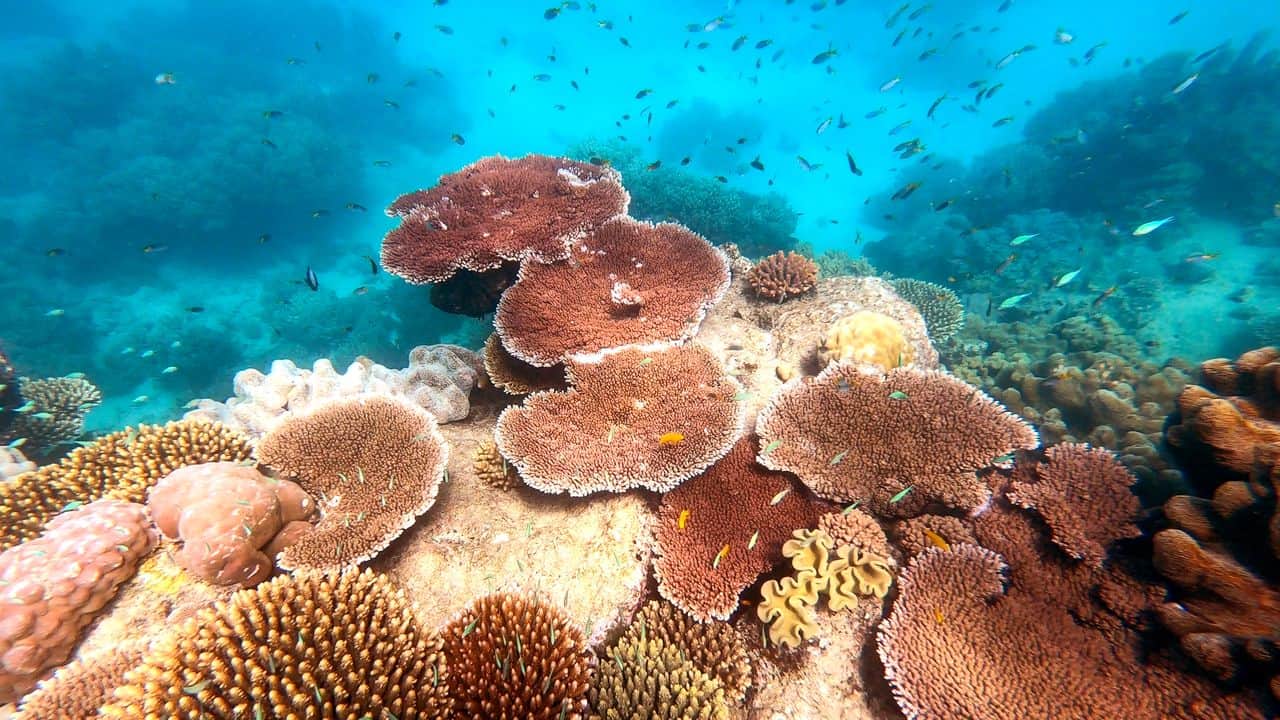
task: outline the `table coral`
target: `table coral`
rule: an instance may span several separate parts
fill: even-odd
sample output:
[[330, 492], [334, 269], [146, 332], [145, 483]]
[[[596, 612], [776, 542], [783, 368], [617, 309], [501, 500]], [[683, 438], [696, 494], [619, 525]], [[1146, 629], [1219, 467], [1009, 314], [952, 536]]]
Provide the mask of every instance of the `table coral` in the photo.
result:
[[561, 389], [565, 386], [564, 369], [562, 363], [546, 367], [534, 366], [516, 358], [507, 351], [497, 333], [492, 333], [486, 341], [483, 353], [485, 370], [492, 385], [511, 395], [524, 395], [540, 390]]
[[977, 389], [943, 372], [900, 368], [881, 375], [843, 363], [833, 364], [816, 377], [789, 381], [760, 412], [756, 428], [761, 440], [760, 462], [769, 468], [793, 472], [820, 496], [843, 502], [860, 501], [879, 515], [907, 516], [921, 514], [932, 502], [959, 509], [977, 509], [989, 498], [989, 491], [973, 472], [990, 465], [1003, 454], [1039, 445], [1036, 431]]
[[387, 215], [401, 218], [401, 225], [387, 233], [382, 245], [381, 264], [389, 272], [418, 285], [445, 281], [460, 269], [485, 272], [505, 262], [527, 258], [545, 263], [566, 258], [570, 244], [604, 221], [627, 210], [629, 198], [618, 173], [610, 167], [539, 155], [510, 159], [494, 155], [442, 177], [435, 187], [402, 195], [387, 208]]
[[760, 260], [749, 272], [747, 278], [750, 285], [755, 294], [762, 298], [779, 302], [802, 295], [815, 287], [819, 273], [818, 265], [811, 260], [793, 251], [788, 253], [780, 251]]
[[743, 430], [746, 410], [736, 396], [741, 389], [706, 348], [694, 344], [654, 350], [628, 348], [608, 355], [596, 362], [577, 360], [568, 362], [569, 391], [541, 392], [528, 396], [523, 405], [506, 408], [498, 420], [495, 439], [503, 455], [516, 466], [525, 482], [540, 491], [580, 496], [602, 491], [623, 492], [636, 486], [666, 492], [714, 463], [731, 449]]
[[524, 263], [518, 282], [503, 295], [493, 322], [507, 350], [519, 359], [537, 366], [553, 365], [572, 354], [589, 354], [624, 345], [685, 341], [693, 335], [708, 308], [724, 295], [731, 280], [726, 255], [685, 227], [672, 223], [647, 224], [625, 216], [610, 220], [574, 242], [569, 260], [552, 264]]
[[902, 326], [894, 319], [884, 314], [861, 310], [839, 318], [828, 327], [826, 335], [817, 353], [818, 362], [823, 365], [833, 362], [848, 362], [854, 364], [866, 364], [885, 371], [895, 368], [913, 366], [915, 357], [914, 348], [906, 339]]

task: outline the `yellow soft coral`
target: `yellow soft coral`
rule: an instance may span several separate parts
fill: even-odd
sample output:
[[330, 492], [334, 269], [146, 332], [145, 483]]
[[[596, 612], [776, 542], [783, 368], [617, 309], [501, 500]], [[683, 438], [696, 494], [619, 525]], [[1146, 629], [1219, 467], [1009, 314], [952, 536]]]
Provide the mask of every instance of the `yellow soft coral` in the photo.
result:
[[824, 364], [834, 361], [844, 361], [874, 365], [883, 370], [912, 365], [915, 359], [914, 348], [907, 339], [902, 324], [885, 314], [862, 310], [840, 318], [833, 322], [822, 345], [818, 351], [819, 360]]

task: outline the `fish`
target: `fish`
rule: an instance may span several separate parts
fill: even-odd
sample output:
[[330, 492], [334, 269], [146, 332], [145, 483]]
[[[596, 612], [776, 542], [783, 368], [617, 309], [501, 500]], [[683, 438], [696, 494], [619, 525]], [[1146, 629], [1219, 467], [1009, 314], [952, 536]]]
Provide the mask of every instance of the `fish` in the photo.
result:
[[820, 53], [819, 53], [812, 58], [811, 64], [817, 65], [825, 63], [833, 57], [838, 56], [838, 51], [833, 48], [830, 48]]
[[894, 193], [891, 199], [894, 200], [904, 200], [910, 197], [912, 193], [921, 186], [922, 182], [909, 182]]
[[376, 160], [372, 161], [372, 166], [382, 168], [391, 167], [392, 162], [388, 160]]
[[754, 549], [754, 548], [758, 542], [759, 536], [759, 530], [756, 530], [752, 535], [748, 542], [747, 549], [750, 550]]
[[958, 198], [952, 197], [939, 202], [935, 202], [931, 203], [931, 207], [935, 212], [939, 212], [951, 206]]
[[1057, 288], [1062, 287], [1078, 276], [1078, 274], [1084, 269], [1082, 268], [1065, 273], [1055, 280], [1053, 286]]
[[997, 9], [997, 13], [1003, 13], [1010, 9], [1013, 3], [1013, 0], [1004, 0], [1001, 5]]
[[202, 306], [190, 306], [186, 308], [186, 312], [195, 313], [202, 313], [206, 309]]
[[678, 445], [684, 441], [684, 435], [679, 432], [672, 431], [662, 434], [658, 439], [658, 445], [662, 447]]
[[66, 254], [65, 249], [58, 247], [53, 247], [46, 250], [45, 254], [49, 257], [56, 257], [61, 256]]
[[163, 252], [167, 250], [168, 246], [164, 244], [149, 244], [142, 247], [142, 252], [147, 254]]
[[862, 176], [863, 172], [858, 167], [854, 158], [849, 150], [846, 150], [846, 160], [851, 173], [857, 176]]
[[889, 504], [895, 504], [901, 501], [910, 493], [914, 486], [915, 485], [909, 485], [901, 490], [890, 498]]
[[552, 75], [545, 73], [540, 73], [532, 76], [532, 80], [539, 82], [546, 82], [552, 80]]
[[149, 396], [144, 394], [138, 396], [133, 399], [133, 404], [141, 404], [145, 403], [149, 401]]
[[21, 438], [17, 438], [9, 442], [6, 447], [10, 449], [16, 449], [21, 447], [27, 442], [27, 438], [23, 437]]
[[28, 400], [22, 405], [14, 409], [14, 412], [23, 414], [28, 413], [35, 409], [36, 405], [34, 401]]
[[1084, 55], [1085, 63], [1089, 65], [1096, 56], [1097, 52], [1108, 44], [1106, 40], [1093, 46], [1086, 51]]
[[1015, 50], [1000, 59], [995, 65], [995, 69], [999, 70], [1005, 68], [1015, 60], [1022, 54], [1022, 50]]
[[372, 276], [373, 275], [377, 275], [379, 271], [378, 264], [375, 259], [368, 255], [361, 256], [368, 261], [370, 266]]
[[319, 284], [318, 279], [312, 267], [309, 264], [306, 269], [305, 280], [306, 285], [313, 291], [318, 291]]
[[759, 156], [756, 156], [754, 160], [750, 164], [751, 167], [755, 169], [760, 171], [764, 171], [765, 167], [761, 161]]
[[1014, 116], [1005, 116], [995, 121], [992, 125], [993, 128], [999, 127], [1010, 124], [1014, 120]]
[[454, 35], [454, 30], [450, 26], [441, 24], [437, 24], [433, 26], [436, 30], [445, 35]]
[[678, 516], [677, 523], [677, 529], [683, 531], [685, 528], [690, 516], [690, 509], [682, 509]]
[[822, 167], [822, 163], [810, 163], [807, 159], [800, 155], [797, 155], [797, 161], [805, 172], [811, 172]]
[[782, 442], [781, 440], [774, 440], [769, 443], [762, 449], [760, 454], [767, 454], [781, 446]]
[[938, 48], [930, 48], [922, 52], [918, 57], [918, 61], [924, 61], [938, 53]]
[[713, 569], [717, 569], [721, 561], [728, 555], [730, 548], [730, 544], [725, 544], [717, 553], [712, 563]]
[[648, 171], [654, 171], [660, 169], [662, 162], [659, 160], [647, 165], [645, 169]]
[[1033, 293], [1028, 292], [1010, 296], [1000, 303], [997, 309], [1009, 309], [1015, 307], [1032, 294]]
[[161, 73], [155, 76], [154, 81], [156, 85], [172, 85], [176, 84], [176, 79], [174, 74], [170, 72], [164, 72], [166, 73]]
[[618, 42], [624, 46], [630, 48], [631, 46], [629, 40], [625, 37], [620, 37]]
[[891, 29], [900, 17], [909, 7], [911, 3], [907, 2], [900, 6], [887, 20], [885, 26], [886, 29]]
[[1191, 60], [1192, 64], [1197, 64], [1213, 56], [1225, 47], [1226, 47], [1227, 43], [1223, 43], [1208, 50], [1201, 53]]
[[926, 3], [926, 4], [914, 11], [908, 16], [908, 20], [914, 20], [918, 19], [921, 15], [928, 11], [932, 8], [932, 3]]
[[451, 141], [460, 146], [465, 145], [465, 138], [461, 135], [457, 133], [453, 133], [450, 137]]
[[273, 141], [268, 138], [262, 138], [260, 142], [261, 145], [268, 147], [272, 149], [278, 149], [278, 147]]
[[897, 76], [879, 86], [879, 92], [886, 92], [892, 89], [900, 83], [902, 79], [901, 76]]
[[927, 118], [933, 119], [935, 111], [939, 108], [939, 106], [949, 97], [945, 92], [932, 103], [927, 112]]
[[362, 296], [368, 293], [369, 289], [367, 286], [359, 286], [353, 290], [353, 295]]
[[545, 10], [543, 16], [545, 20], [552, 20], [559, 16], [563, 8], [556, 6], [558, 7], [552, 7]]
[[905, 129], [912, 124], [912, 120], [909, 119], [897, 125], [891, 129], [888, 133], [889, 136], [893, 136]]
[[681, 159], [680, 164], [682, 166], [688, 166], [691, 162], [691, 156], [686, 156]]
[[934, 619], [939, 625], [944, 624], [945, 618], [943, 613], [940, 609], [934, 608]]
[[1180, 12], [1171, 18], [1168, 22], [1169, 25], [1174, 25], [1181, 21], [1182, 19], [1186, 17], [1190, 10], [1185, 10]]
[[1012, 246], [1018, 246], [1040, 235], [1040, 233], [1034, 233], [1030, 234], [1024, 234], [1016, 236], [1009, 244]]
[[891, 392], [888, 396], [889, 399], [898, 400], [903, 400], [908, 399], [909, 396], [904, 391], [896, 390]]
[[180, 369], [176, 366], [170, 365], [172, 366], [168, 366], [162, 370], [162, 374], [172, 374], [177, 372]]
[[1074, 40], [1074, 36], [1061, 27], [1059, 27], [1055, 30], [1054, 39], [1055, 44], [1064, 45], [1070, 44]]
[[835, 455], [829, 462], [829, 466], [834, 466], [840, 462], [847, 454], [849, 450], [842, 450]]
[[1168, 223], [1174, 220], [1174, 216], [1169, 216], [1162, 219], [1147, 222], [1142, 224], [1133, 230], [1131, 235], [1136, 237], [1140, 236], [1144, 236], [1158, 229]]
[[312, 211], [311, 216], [314, 218], [318, 218], [325, 217], [330, 215], [329, 211], [324, 209], [319, 209]]
[[944, 551], [950, 551], [951, 547], [945, 539], [935, 532], [927, 528], [923, 528], [923, 533], [929, 542], [936, 547]]
[[649, 88], [645, 88], [638, 91], [635, 95], [635, 99], [642, 99], [653, 93], [653, 89]]
[[1001, 82], [994, 85], [988, 88], [984, 91], [980, 93], [982, 100], [988, 100], [994, 96], [1005, 84]]
[[155, 355], [155, 351], [151, 348], [140, 353], [139, 357], [144, 359], [152, 357]]
[[345, 208], [351, 210], [359, 212], [367, 212], [367, 208], [364, 206], [354, 202], [349, 202], [345, 204]]
[[377, 83], [380, 77], [377, 73], [367, 73], [366, 80], [367, 84], [373, 84]]
[[756, 42], [755, 46], [756, 49], [763, 49], [771, 45], [773, 41], [770, 39], [766, 39]]
[[829, 116], [827, 118], [820, 122], [816, 128], [815, 133], [819, 135], [823, 133], [831, 124], [833, 120], [833, 118]]
[[45, 314], [46, 317], [60, 317], [65, 314], [65, 310], [60, 308], [56, 308], [48, 311]]
[[1096, 310], [1106, 299], [1110, 297], [1118, 290], [1118, 286], [1113, 285], [1102, 292], [1090, 305]]
[[1184, 262], [1191, 264], [1210, 261], [1219, 257], [1220, 253], [1194, 253], [1184, 258]]
[[731, 51], [736, 51], [740, 49], [749, 37], [746, 35], [742, 35], [735, 39], [731, 46]]
[[864, 115], [864, 119], [872, 119], [887, 112], [887, 107], [882, 106], [872, 111], [868, 112]]
[[1199, 72], [1195, 72], [1172, 88], [1170, 92], [1175, 95], [1179, 94], [1188, 88], [1199, 78], [1200, 74]]
[[788, 487], [774, 495], [770, 502], [770, 506], [775, 506], [779, 504], [789, 493], [792, 488]]
[[262, 112], [263, 118], [270, 119], [275, 119], [283, 116], [285, 112], [277, 110], [267, 110]]

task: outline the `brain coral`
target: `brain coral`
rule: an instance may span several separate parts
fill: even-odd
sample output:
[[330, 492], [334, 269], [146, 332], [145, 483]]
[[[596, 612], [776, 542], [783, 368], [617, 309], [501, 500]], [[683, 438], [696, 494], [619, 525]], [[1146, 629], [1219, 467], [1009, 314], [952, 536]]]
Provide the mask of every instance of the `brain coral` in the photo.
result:
[[901, 324], [889, 316], [875, 312], [861, 310], [836, 320], [831, 325], [821, 347], [818, 351], [819, 363], [842, 362], [871, 365], [881, 370], [913, 366], [915, 357], [914, 347], [907, 341]]
[[246, 437], [217, 423], [197, 420], [184, 420], [160, 426], [141, 425], [137, 430], [130, 428], [98, 438], [94, 443], [76, 449], [60, 462], [19, 477], [0, 487], [0, 547], [7, 548], [37, 536], [46, 522], [68, 506], [107, 497], [140, 503], [145, 501], [147, 490], [161, 478], [180, 467], [208, 462], [246, 460], [252, 452]]
[[1018, 449], [1037, 447], [1036, 431], [978, 390], [943, 372], [901, 368], [883, 374], [867, 372], [844, 363], [834, 363], [815, 378], [796, 379], [783, 386], [758, 415], [757, 430], [763, 446], [759, 461], [767, 467], [793, 472], [818, 495], [843, 502], [859, 500], [881, 515], [910, 516], [922, 513], [931, 502], [962, 509], [977, 509], [991, 494], [973, 472], [992, 464], [997, 458]]
[[624, 345], [686, 340], [691, 337], [709, 307], [722, 297], [731, 281], [726, 255], [686, 228], [672, 223], [651, 224], [620, 216], [605, 223], [574, 243], [569, 260], [555, 264], [523, 263], [518, 282], [501, 297], [494, 323], [506, 349], [519, 359], [537, 366], [554, 365], [570, 354], [591, 353]]
[[801, 295], [813, 289], [817, 281], [819, 270], [818, 265], [808, 258], [793, 251], [788, 253], [780, 251], [764, 258], [749, 271], [747, 279], [754, 293], [763, 298], [780, 302], [792, 297]]
[[230, 600], [204, 610], [149, 652], [141, 665], [127, 674], [112, 703], [103, 708], [103, 716], [120, 720], [173, 720], [287, 718], [446, 720], [452, 717], [448, 687], [452, 680], [443, 659], [441, 638], [419, 626], [403, 596], [384, 576], [367, 571], [332, 575], [309, 572], [283, 576], [233, 595]]
[[35, 380], [23, 377], [18, 383], [20, 395], [28, 410], [15, 413], [10, 434], [16, 438], [26, 438], [25, 448], [37, 454], [47, 453], [60, 443], [72, 441], [82, 435], [84, 416], [101, 402], [101, 393], [95, 385], [79, 375]]
[[745, 405], [735, 398], [741, 389], [706, 348], [694, 344], [651, 351], [631, 347], [594, 361], [576, 360], [568, 362], [569, 391], [530, 394], [522, 406], [506, 408], [498, 420], [494, 438], [503, 455], [513, 463], [527, 484], [544, 492], [579, 496], [601, 491], [621, 492], [640, 486], [663, 493], [703, 470], [727, 453], [741, 434], [745, 420]]
[[10, 702], [32, 689], [47, 671], [68, 659], [79, 637], [79, 633], [114, 596], [116, 588], [133, 574], [141, 558], [153, 549], [158, 539], [142, 505], [107, 499], [97, 501], [53, 518], [41, 536], [0, 553], [0, 702]]
[[332, 570], [357, 565], [375, 556], [433, 505], [447, 465], [448, 447], [430, 413], [402, 399], [378, 395], [359, 395], [315, 407], [309, 413], [289, 418], [259, 443], [259, 461], [297, 482], [304, 490], [320, 498], [322, 518], [315, 528], [282, 552], [277, 561], [282, 568]]
[[901, 297], [914, 305], [923, 317], [931, 340], [935, 343], [940, 343], [954, 336], [964, 325], [964, 307], [956, 293], [948, 288], [929, 282], [908, 278], [899, 278], [891, 281], [894, 289]]
[[479, 720], [583, 720], [594, 660], [577, 625], [555, 606], [531, 597], [501, 593], [480, 597], [444, 628], [445, 652], [452, 679], [449, 687], [459, 716]]
[[540, 155], [529, 155], [520, 159], [488, 156], [454, 173], [443, 176], [435, 187], [400, 196], [386, 211], [389, 216], [401, 218], [402, 224], [388, 233], [382, 244], [381, 263], [389, 272], [416, 284], [435, 283], [448, 279], [459, 269], [482, 271], [498, 267], [502, 262], [528, 258], [546, 263], [567, 257], [570, 244], [604, 221], [627, 210], [629, 199], [618, 173], [611, 168]]
[[795, 528], [813, 526], [822, 510], [788, 475], [768, 470], [755, 462], [755, 438], [745, 436], [716, 464], [663, 496], [654, 529], [655, 550], [654, 568], [660, 595], [694, 618], [727, 620], [738, 607], [740, 593], [782, 560], [781, 547]]

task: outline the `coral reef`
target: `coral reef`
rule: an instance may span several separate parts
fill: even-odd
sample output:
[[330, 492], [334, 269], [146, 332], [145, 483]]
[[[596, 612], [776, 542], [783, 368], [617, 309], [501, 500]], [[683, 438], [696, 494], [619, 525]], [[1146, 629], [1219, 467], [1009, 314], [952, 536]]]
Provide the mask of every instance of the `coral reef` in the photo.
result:
[[1032, 428], [978, 390], [943, 372], [896, 368], [883, 376], [840, 363], [830, 365], [816, 377], [789, 381], [760, 412], [756, 428], [763, 446], [759, 461], [769, 468], [793, 472], [820, 496], [844, 502], [859, 500], [878, 514], [903, 517], [921, 514], [931, 503], [959, 509], [976, 509], [985, 503], [990, 493], [974, 473], [1014, 450], [1036, 448], [1039, 439]]
[[494, 441], [487, 441], [478, 444], [473, 454], [473, 469], [476, 476], [487, 485], [496, 489], [506, 491], [523, 484], [514, 467], [503, 458]]
[[900, 278], [890, 281], [895, 291], [904, 299], [911, 303], [917, 308], [924, 319], [930, 339], [936, 344], [940, 344], [955, 335], [964, 325], [964, 307], [956, 293], [950, 289], [930, 282], [908, 278]]
[[796, 528], [814, 526], [822, 509], [806, 491], [787, 475], [765, 469], [755, 462], [755, 438], [748, 436], [740, 439], [731, 451], [710, 468], [664, 495], [657, 513], [654, 530], [655, 551], [654, 570], [660, 594], [685, 613], [704, 622], [713, 619], [727, 620], [738, 607], [740, 593], [782, 560], [781, 546]]
[[123, 684], [125, 673], [140, 664], [144, 657], [144, 644], [135, 642], [84, 657], [58, 669], [51, 678], [42, 681], [37, 689], [24, 697], [15, 720], [39, 720], [56, 718], [60, 720], [89, 720], [98, 717], [98, 709], [111, 700], [115, 689]]
[[836, 319], [829, 327], [817, 354], [818, 362], [824, 366], [832, 362], [847, 362], [852, 364], [869, 365], [884, 372], [893, 368], [913, 366], [915, 357], [914, 349], [906, 338], [902, 327], [895, 319], [883, 314], [864, 310], [860, 310], [849, 315]]
[[105, 497], [141, 503], [145, 501], [147, 490], [164, 476], [181, 467], [209, 462], [227, 461], [238, 462], [250, 458], [251, 450], [246, 437], [219, 424], [196, 420], [184, 420], [160, 426], [141, 425], [101, 437], [91, 444], [78, 448], [58, 463], [18, 477], [0, 488], [0, 547], [7, 548], [37, 536], [46, 522], [64, 510]]
[[531, 596], [500, 593], [478, 598], [443, 629], [444, 651], [451, 678], [448, 689], [460, 716], [482, 720], [525, 718], [529, 720], [584, 720], [587, 710], [587, 698], [594, 662], [581, 631], [559, 608]]
[[720, 682], [690, 661], [681, 648], [666, 638], [650, 634], [634, 625], [609, 648], [598, 664], [589, 696], [592, 713], [589, 720], [622, 720], [626, 718], [650, 718], [654, 720], [727, 720], [729, 711], [724, 689]]
[[182, 540], [183, 546], [175, 555], [178, 564], [201, 579], [216, 584], [236, 584], [246, 588], [269, 578], [275, 568], [274, 556], [285, 546], [285, 538], [295, 538], [311, 530], [307, 521], [316, 509], [315, 501], [293, 482], [266, 477], [253, 467], [238, 463], [222, 462], [189, 466], [178, 469], [163, 478], [149, 491], [148, 506], [155, 523], [165, 537]]
[[959, 518], [945, 515], [924, 514], [916, 517], [896, 522], [893, 528], [895, 546], [908, 556], [916, 556], [929, 547], [940, 547], [944, 550], [961, 543], [978, 544], [971, 527]]
[[53, 518], [41, 536], [0, 553], [0, 582], [5, 590], [0, 602], [0, 702], [10, 702], [31, 690], [47, 672], [68, 659], [82, 631], [113, 597], [118, 586], [132, 576], [140, 559], [153, 549], [158, 539], [142, 505], [107, 499], [96, 501]]
[[565, 386], [564, 367], [560, 364], [544, 367], [534, 366], [516, 358], [507, 351], [497, 333], [492, 333], [486, 340], [483, 353], [485, 369], [491, 384], [509, 394], [516, 395], [523, 395], [542, 390], [561, 389]]
[[813, 261], [793, 251], [788, 253], [780, 251], [760, 260], [747, 275], [747, 280], [755, 294], [762, 298], [779, 302], [802, 295], [815, 287], [819, 274], [819, 268]]
[[545, 263], [566, 258], [571, 244], [605, 220], [628, 211], [629, 198], [618, 173], [611, 168], [540, 155], [530, 155], [516, 160], [492, 155], [441, 178], [435, 187], [400, 196], [386, 209], [389, 216], [401, 218], [401, 225], [387, 233], [382, 245], [381, 262], [387, 271], [418, 285], [448, 280], [460, 269], [482, 272], [525, 257]]
[[14, 438], [26, 438], [23, 448], [37, 456], [49, 455], [59, 444], [76, 440], [82, 434], [85, 415], [101, 402], [102, 394], [94, 384], [80, 376], [40, 379], [21, 378], [18, 382], [18, 392], [23, 404], [20, 412], [15, 412], [8, 434]]
[[356, 395], [313, 407], [308, 413], [291, 417], [261, 439], [258, 456], [261, 463], [296, 481], [304, 490], [320, 498], [321, 519], [314, 529], [298, 537], [276, 560], [285, 569], [335, 570], [355, 566], [377, 555], [434, 504], [448, 461], [449, 449], [431, 414], [403, 399], [378, 395]]
[[883, 529], [873, 516], [855, 508], [847, 508], [841, 511], [826, 513], [819, 517], [816, 528], [831, 537], [834, 547], [851, 546], [861, 551], [891, 559], [894, 553]]
[[493, 313], [496, 309], [502, 293], [516, 281], [519, 263], [507, 262], [495, 268], [481, 272], [460, 269], [448, 280], [430, 285], [429, 297], [432, 305], [446, 312], [477, 318], [483, 318]]
[[395, 717], [404, 720], [444, 720], [452, 716], [453, 704], [449, 694], [453, 677], [444, 659], [442, 638], [420, 627], [403, 595], [383, 576], [367, 571], [330, 575], [307, 572], [279, 577], [256, 587], [239, 591], [227, 602], [205, 610], [147, 653], [142, 665], [126, 674], [124, 684], [115, 691], [114, 701], [101, 710], [104, 717], [122, 720], [276, 717]]
[[601, 491], [621, 492], [637, 486], [664, 493], [706, 468], [729, 451], [743, 431], [746, 410], [736, 397], [740, 388], [708, 350], [698, 345], [685, 345], [650, 351], [633, 347], [610, 353], [597, 362], [573, 360], [568, 363], [569, 391], [530, 394], [522, 406], [508, 407], [500, 416], [495, 433], [497, 445], [528, 485], [544, 492], [579, 496]]
[[501, 297], [494, 323], [506, 349], [517, 358], [537, 366], [554, 365], [571, 354], [592, 353], [622, 345], [685, 341], [694, 334], [708, 307], [721, 298], [730, 284], [729, 266], [725, 254], [683, 226], [670, 223], [648, 224], [623, 216], [608, 221], [575, 241], [568, 262], [550, 264], [524, 263], [518, 282]]
[[751, 685], [751, 670], [746, 646], [737, 632], [728, 624], [699, 622], [669, 603], [653, 599], [644, 605], [628, 629], [627, 634], [633, 636], [640, 633], [663, 640], [666, 644], [676, 647], [684, 658], [711, 677], [719, 681], [724, 690], [726, 699], [731, 703], [740, 703]]

